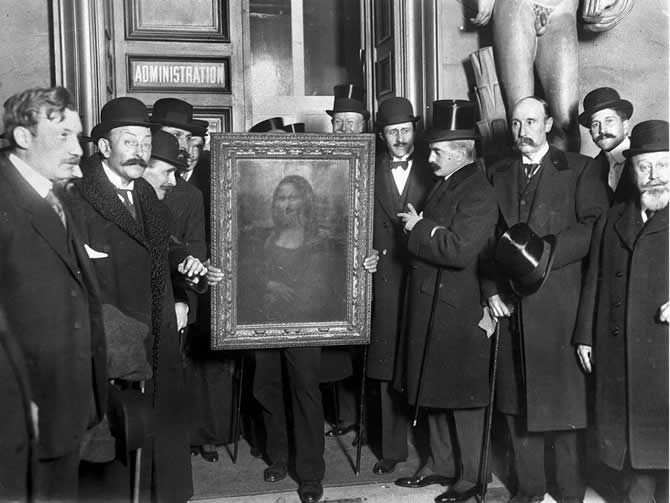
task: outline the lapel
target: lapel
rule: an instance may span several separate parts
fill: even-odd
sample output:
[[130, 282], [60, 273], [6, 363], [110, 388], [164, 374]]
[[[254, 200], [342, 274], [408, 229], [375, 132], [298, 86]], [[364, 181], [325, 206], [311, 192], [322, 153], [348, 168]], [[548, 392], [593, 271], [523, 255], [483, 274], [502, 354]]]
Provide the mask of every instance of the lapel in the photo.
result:
[[519, 173], [521, 161], [518, 156], [495, 166], [492, 178], [492, 184], [496, 192], [501, 213], [509, 227], [519, 222]]
[[407, 192], [406, 202], [412, 204], [420, 212], [425, 202], [427, 193], [435, 183], [436, 179], [425, 162], [416, 158], [417, 154], [415, 149], [415, 156], [406, 188]]
[[[617, 218], [614, 224], [614, 228], [619, 237], [629, 250], [632, 251], [638, 236], [642, 227], [642, 219], [640, 213], [640, 209], [637, 203], [628, 202], [622, 206]], [[655, 219], [655, 214], [651, 220]], [[666, 219], [667, 217], [667, 209], [666, 211]], [[651, 225], [651, 221], [647, 222]]]
[[439, 206], [442, 199], [449, 193], [453, 192], [461, 183], [464, 180], [471, 176], [474, 170], [478, 169], [476, 164], [470, 164], [463, 167], [456, 172], [447, 180], [441, 179], [443, 180], [437, 182], [427, 197], [424, 206], [426, 209], [430, 207]]
[[542, 166], [537, 188], [530, 211], [528, 225], [537, 232], [543, 229], [551, 213], [551, 208], [557, 208], [562, 206], [561, 199], [563, 192], [555, 189], [556, 186], [560, 184], [564, 173], [569, 173], [567, 158], [563, 152], [550, 146], [549, 151], [542, 161]]
[[377, 159], [375, 173], [375, 198], [379, 201], [380, 205], [390, 218], [394, 220], [398, 218], [396, 208], [394, 201], [397, 191], [392, 175], [389, 168], [389, 156], [386, 152], [381, 154]]
[[640, 232], [638, 237], [654, 234], [660, 232], [667, 231], [668, 227], [668, 206], [662, 210], [656, 212], [646, 223]]
[[[69, 251], [68, 244], [68, 235], [56, 213], [44, 199], [40, 197], [37, 193], [19, 173], [7, 157], [3, 156], [0, 165], [1, 172], [10, 193], [14, 195], [15, 203], [27, 213], [34, 229], [49, 245], [63, 261], [77, 281], [81, 281], [77, 273], [77, 265], [73, 262], [73, 258]], [[73, 226], [73, 221], [65, 211], [69, 227]]]

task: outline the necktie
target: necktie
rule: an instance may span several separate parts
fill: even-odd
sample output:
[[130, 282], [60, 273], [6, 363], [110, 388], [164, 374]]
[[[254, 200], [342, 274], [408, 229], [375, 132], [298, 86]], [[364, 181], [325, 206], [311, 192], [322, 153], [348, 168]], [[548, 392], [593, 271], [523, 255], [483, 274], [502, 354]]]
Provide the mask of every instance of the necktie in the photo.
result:
[[64, 210], [60, 201], [51, 188], [45, 198], [45, 199], [56, 213], [58, 216], [63, 226], [67, 227], [66, 219]]
[[125, 189], [115, 188], [117, 193], [121, 198], [124, 205], [128, 210], [134, 219], [136, 219], [136, 210], [133, 204], [130, 196], [131, 190]]
[[405, 170], [409, 167], [408, 162], [407, 160], [403, 160], [401, 161], [391, 161], [390, 166], [391, 170], [398, 168]]
[[532, 164], [524, 164], [525, 174], [527, 182], [528, 181], [536, 174], [539, 169], [541, 165], [542, 164], [536, 163]]
[[646, 209], [645, 212], [647, 218], [647, 222], [648, 221], [652, 218], [655, 213], [655, 211], [648, 209]]

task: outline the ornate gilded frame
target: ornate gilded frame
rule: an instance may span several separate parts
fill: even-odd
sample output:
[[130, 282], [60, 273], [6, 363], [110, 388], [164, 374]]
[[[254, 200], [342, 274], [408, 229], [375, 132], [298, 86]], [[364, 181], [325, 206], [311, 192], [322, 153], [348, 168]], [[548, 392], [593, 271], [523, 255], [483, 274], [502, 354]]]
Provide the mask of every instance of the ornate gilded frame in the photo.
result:
[[[225, 277], [212, 291], [211, 344], [214, 349], [236, 349], [367, 344], [369, 340], [372, 278], [361, 265], [372, 249], [373, 191], [374, 187], [374, 135], [275, 134], [219, 133], [211, 137], [212, 172], [211, 181], [212, 261], [223, 269]], [[337, 321], [296, 323], [264, 323], [238, 324], [238, 281], [245, 280], [238, 278], [239, 240], [238, 214], [240, 210], [240, 169], [247, 169], [247, 173], [264, 173], [264, 166], [268, 167], [267, 176], [278, 176], [269, 170], [281, 165], [289, 175], [293, 167], [318, 166], [320, 170], [346, 167], [346, 180], [343, 184], [344, 199], [341, 203], [345, 213], [346, 267], [340, 272], [346, 276], [346, 315]]]

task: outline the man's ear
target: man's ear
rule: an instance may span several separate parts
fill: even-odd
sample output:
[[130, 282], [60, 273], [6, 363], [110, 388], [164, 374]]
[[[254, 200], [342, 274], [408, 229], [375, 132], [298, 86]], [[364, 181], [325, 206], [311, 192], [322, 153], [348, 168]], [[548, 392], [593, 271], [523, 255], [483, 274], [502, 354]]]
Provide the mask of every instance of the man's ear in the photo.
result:
[[553, 126], [553, 119], [552, 117], [548, 117], [545, 122], [545, 132], [548, 133], [550, 132]]
[[630, 120], [628, 119], [624, 119], [622, 122], [623, 127], [624, 131], [624, 135], [627, 137], [630, 135], [631, 131], [630, 124]]
[[97, 144], [97, 146], [99, 151], [105, 159], [109, 158], [111, 154], [111, 144], [109, 140], [103, 137], [103, 138], [98, 139]]
[[31, 131], [27, 128], [23, 126], [18, 126], [14, 128], [12, 135], [15, 143], [19, 148], [23, 149], [27, 149], [31, 144], [33, 139], [33, 135]]

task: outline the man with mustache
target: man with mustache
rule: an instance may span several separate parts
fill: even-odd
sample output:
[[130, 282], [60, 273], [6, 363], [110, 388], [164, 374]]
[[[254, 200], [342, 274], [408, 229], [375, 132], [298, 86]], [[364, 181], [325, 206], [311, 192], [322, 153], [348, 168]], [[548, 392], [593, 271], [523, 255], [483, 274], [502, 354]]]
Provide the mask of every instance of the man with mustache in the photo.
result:
[[[583, 501], [585, 488], [578, 460], [577, 431], [587, 426], [585, 378], [575, 358], [572, 342], [581, 290], [583, 269], [588, 255], [593, 226], [609, 205], [606, 190], [589, 158], [548, 146], [547, 135], [554, 124], [545, 101], [535, 97], [525, 97], [515, 105], [511, 117], [511, 130], [518, 154], [491, 166], [488, 175], [498, 197], [499, 217], [496, 238], [516, 223], [525, 223], [539, 236], [555, 235], [557, 240], [553, 256], [553, 268], [540, 289], [533, 294], [520, 298], [513, 292], [503, 270], [490, 258], [482, 263], [482, 292], [493, 314], [501, 324], [496, 406], [504, 415], [511, 437], [518, 484], [513, 503], [529, 503], [543, 500], [546, 490], [544, 457], [546, 440], [551, 441], [555, 460], [557, 491], [555, 498], [560, 501]], [[489, 256], [494, 256], [492, 245]]]
[[668, 479], [668, 324], [670, 317], [668, 274], [668, 204], [670, 200], [670, 155], [668, 147], [668, 122], [659, 120], [648, 120], [640, 123], [633, 129], [629, 148], [622, 153], [631, 163], [639, 196], [613, 206], [597, 226], [591, 249], [589, 272], [580, 309], [578, 329], [575, 335], [578, 356], [584, 371], [595, 375], [595, 418], [599, 458], [602, 463], [622, 472], [620, 488], [625, 502], [655, 502], [656, 484]]
[[597, 169], [603, 183], [607, 185], [611, 203], [620, 202], [636, 194], [632, 170], [622, 153], [629, 148], [630, 118], [633, 112], [633, 106], [629, 101], [621, 99], [617, 91], [608, 87], [602, 87], [589, 92], [584, 99], [584, 111], [579, 116], [580, 124], [588, 129], [594, 142], [602, 150], [595, 158], [593, 169]]
[[[0, 156], [0, 309], [6, 316], [6, 328], [16, 343], [14, 349], [3, 347], [18, 373], [24, 358], [22, 404], [10, 409], [21, 398], [8, 393], [9, 382], [5, 381], [0, 399], [3, 414], [13, 418], [2, 422], [2, 461], [0, 468], [0, 500], [76, 501], [78, 493], [78, 470], [82, 440], [86, 430], [99, 422], [106, 412], [106, 351], [97, 283], [82, 240], [71, 214], [64, 203], [62, 184], [81, 174], [78, 165], [82, 152], [79, 142], [82, 126], [72, 96], [65, 88], [31, 88], [11, 96], [4, 104], [4, 135], [11, 144]], [[31, 422], [27, 425], [18, 419], [23, 415]], [[31, 479], [25, 475], [32, 463]], [[3, 377], [12, 369], [4, 368]]]
[[[128, 323], [141, 328], [135, 335], [144, 350], [143, 360], [150, 365], [151, 373], [115, 376], [113, 385], [120, 390], [138, 388], [137, 379], [146, 380], [146, 393], [152, 416], [152, 437], [144, 440], [140, 487], [158, 501], [186, 501], [192, 494], [191, 470], [183, 372], [171, 275], [178, 277], [204, 275], [207, 269], [196, 259], [188, 255], [185, 248], [171, 245], [167, 209], [159, 204], [153, 187], [142, 178], [152, 153], [152, 129], [158, 129], [149, 119], [145, 105], [135, 98], [121, 97], [110, 101], [101, 109], [101, 122], [93, 128], [91, 135], [100, 152], [85, 160], [83, 168], [84, 177], [75, 184], [68, 196], [73, 215], [82, 228], [83, 238], [101, 286], [103, 309], [109, 314], [105, 328]], [[130, 469], [121, 463], [117, 452], [117, 460], [97, 465], [89, 462], [84, 472], [95, 481], [96, 490], [108, 500], [129, 500]]]

